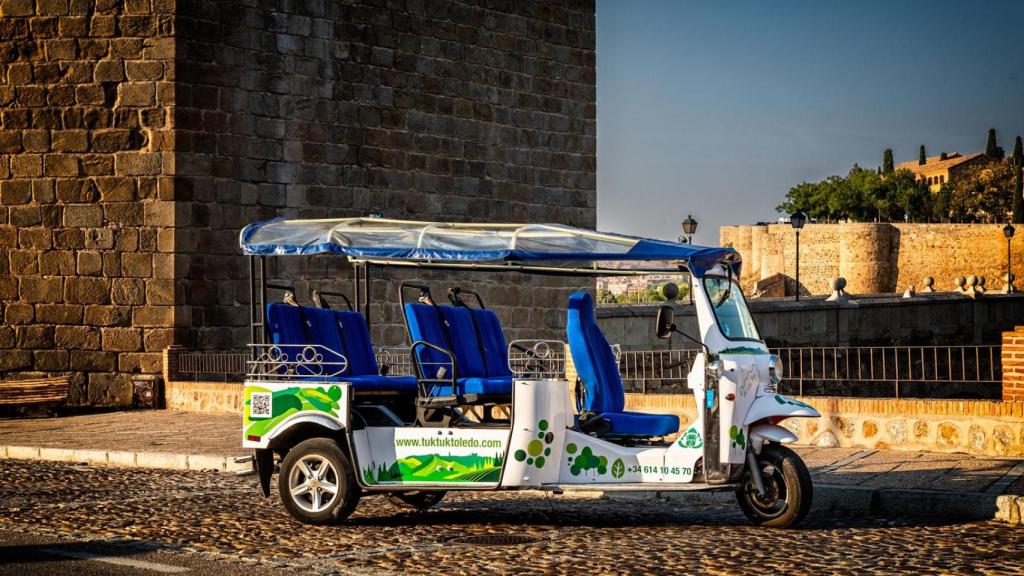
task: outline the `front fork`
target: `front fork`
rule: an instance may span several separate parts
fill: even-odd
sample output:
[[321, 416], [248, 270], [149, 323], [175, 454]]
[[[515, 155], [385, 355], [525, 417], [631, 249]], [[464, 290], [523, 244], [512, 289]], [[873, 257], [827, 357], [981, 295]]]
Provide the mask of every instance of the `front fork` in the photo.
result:
[[766, 493], [760, 467], [755, 454], [752, 448], [748, 448], [746, 452], [746, 465], [756, 492], [762, 499]]

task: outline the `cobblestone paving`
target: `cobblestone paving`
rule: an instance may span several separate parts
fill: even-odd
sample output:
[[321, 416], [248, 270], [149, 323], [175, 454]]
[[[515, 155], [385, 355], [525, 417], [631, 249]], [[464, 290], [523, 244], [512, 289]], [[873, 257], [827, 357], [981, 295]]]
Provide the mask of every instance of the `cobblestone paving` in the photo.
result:
[[[751, 527], [732, 505], [692, 508], [657, 500], [605, 500], [534, 493], [450, 494], [437, 509], [415, 514], [398, 510], [381, 497], [364, 498], [354, 516], [342, 526], [304, 527], [289, 520], [276, 498], [257, 497], [254, 480], [213, 473], [85, 467], [58, 463], [0, 460], [0, 527], [85, 540], [123, 540], [283, 569], [322, 574], [617, 574], [705, 573], [720, 574], [808, 573], [1007, 574], [1024, 572], [1024, 530], [993, 522], [948, 525], [900, 519], [813, 518], [800, 530], [779, 531]], [[536, 542], [513, 546], [485, 547], [451, 543], [453, 538], [490, 534], [532, 536]]]

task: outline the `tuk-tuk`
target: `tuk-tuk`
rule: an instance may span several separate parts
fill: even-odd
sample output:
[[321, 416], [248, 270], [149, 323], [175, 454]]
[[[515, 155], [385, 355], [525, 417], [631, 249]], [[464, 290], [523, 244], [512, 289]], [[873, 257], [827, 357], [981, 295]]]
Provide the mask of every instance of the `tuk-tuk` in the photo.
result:
[[[788, 528], [800, 522], [810, 508], [813, 483], [799, 455], [782, 445], [797, 438], [779, 423], [786, 418], [820, 416], [811, 406], [778, 393], [784, 369], [778, 357], [769, 353], [738, 285], [740, 257], [733, 249], [695, 246], [552, 224], [466, 224], [367, 218], [300, 220], [282, 218], [250, 224], [241, 233], [241, 248], [250, 257], [252, 352], [244, 388], [243, 447], [253, 449], [252, 463], [265, 497], [275, 472], [283, 506], [299, 521], [318, 525], [349, 517], [363, 495], [382, 494], [401, 506], [425, 510], [454, 490], [647, 491], [734, 490], [744, 515], [757, 525]], [[599, 328], [589, 285], [571, 294], [566, 305], [565, 340], [507, 340], [500, 318], [475, 291], [462, 287], [447, 290], [447, 304], [424, 282], [404, 282], [397, 295], [406, 323], [411, 370], [398, 375], [373, 344], [368, 327], [371, 268], [385, 266], [477, 272], [536, 274], [587, 277], [678, 273], [689, 282], [699, 330], [689, 335], [675, 325], [670, 304], [660, 308], [655, 329], [662, 339], [677, 333], [700, 347], [686, 379], [698, 407], [694, 422], [683, 428], [677, 415], [628, 412], [615, 349]], [[266, 258], [307, 256], [327, 253], [348, 259], [355, 268], [352, 299], [341, 293], [313, 291], [309, 303], [299, 303], [291, 287], [267, 282]], [[268, 301], [270, 291], [284, 292], [279, 301]]]

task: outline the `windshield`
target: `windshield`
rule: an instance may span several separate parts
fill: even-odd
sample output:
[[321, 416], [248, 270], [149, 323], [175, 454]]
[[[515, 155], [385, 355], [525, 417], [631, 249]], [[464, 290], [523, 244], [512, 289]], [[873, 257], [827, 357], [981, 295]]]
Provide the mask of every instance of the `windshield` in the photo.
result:
[[760, 340], [754, 321], [743, 297], [741, 289], [735, 282], [730, 282], [727, 278], [707, 276], [704, 279], [704, 286], [713, 309], [719, 326], [724, 336], [731, 340]]

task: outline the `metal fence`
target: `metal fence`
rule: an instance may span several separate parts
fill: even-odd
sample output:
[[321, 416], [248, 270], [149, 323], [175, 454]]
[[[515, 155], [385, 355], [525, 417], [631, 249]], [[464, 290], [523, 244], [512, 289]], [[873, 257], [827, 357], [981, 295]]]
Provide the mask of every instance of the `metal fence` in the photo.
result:
[[[811, 395], [888, 397], [999, 398], [1001, 387], [1001, 359], [999, 345], [962, 346], [797, 347], [785, 347], [772, 350], [784, 361], [784, 377], [779, 389], [788, 394]], [[641, 393], [687, 393], [687, 376], [698, 349], [622, 351], [618, 358], [625, 391]], [[225, 381], [240, 381], [246, 372], [247, 353], [208, 353], [188, 352], [172, 355], [171, 375], [183, 379], [221, 379]], [[408, 375], [414, 373], [407, 347], [375, 349], [378, 364], [390, 375]]]
[[[780, 387], [783, 392], [800, 395], [864, 396], [881, 397], [963, 397], [970, 398], [999, 397], [1001, 382], [1001, 361], [999, 345], [969, 345], [963, 346], [807, 347], [785, 347], [771, 350], [782, 358], [784, 365], [784, 376]], [[626, 391], [645, 393], [686, 393], [686, 377], [697, 350], [659, 350], [655, 351], [627, 351], [622, 353], [620, 369]]]

